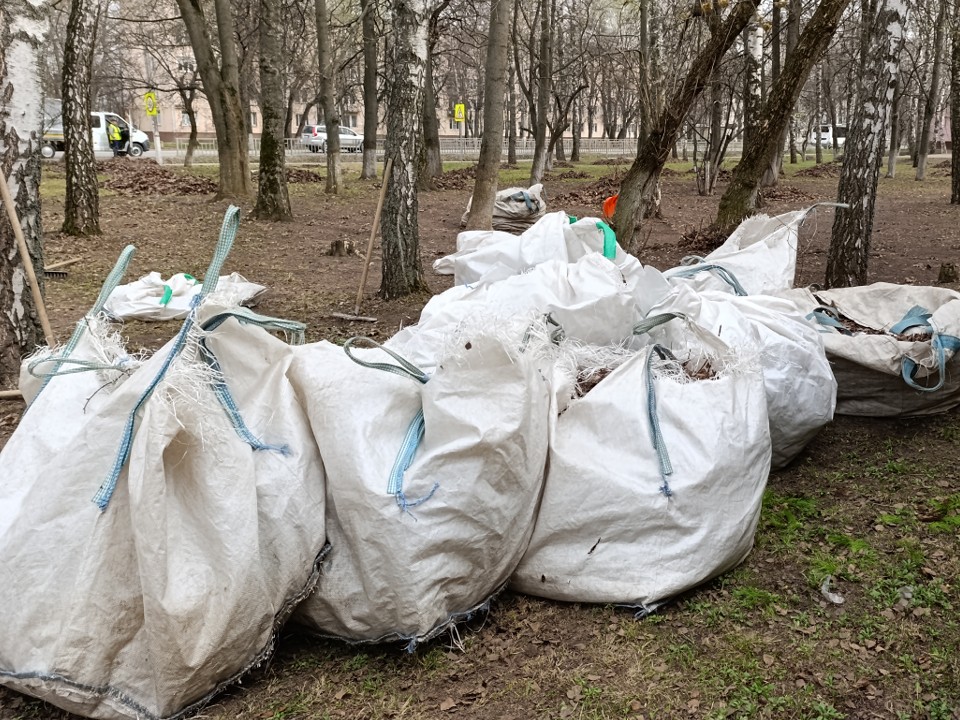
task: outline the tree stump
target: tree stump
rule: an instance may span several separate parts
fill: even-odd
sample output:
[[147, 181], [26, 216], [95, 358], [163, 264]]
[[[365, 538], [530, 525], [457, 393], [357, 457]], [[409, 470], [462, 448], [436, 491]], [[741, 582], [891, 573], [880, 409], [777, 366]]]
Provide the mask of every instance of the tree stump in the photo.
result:
[[960, 276], [958, 276], [958, 269], [956, 263], [944, 263], [940, 266], [937, 284], [947, 284], [960, 282]]
[[359, 255], [354, 241], [338, 239], [331, 242], [327, 255], [337, 257], [342, 257]]

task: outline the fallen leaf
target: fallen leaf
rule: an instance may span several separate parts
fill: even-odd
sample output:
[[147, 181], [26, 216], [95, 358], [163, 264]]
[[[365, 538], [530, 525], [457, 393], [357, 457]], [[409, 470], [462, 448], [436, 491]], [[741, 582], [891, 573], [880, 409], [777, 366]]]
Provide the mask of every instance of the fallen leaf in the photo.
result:
[[446, 712], [451, 710], [458, 704], [450, 696], [440, 703], [440, 711]]

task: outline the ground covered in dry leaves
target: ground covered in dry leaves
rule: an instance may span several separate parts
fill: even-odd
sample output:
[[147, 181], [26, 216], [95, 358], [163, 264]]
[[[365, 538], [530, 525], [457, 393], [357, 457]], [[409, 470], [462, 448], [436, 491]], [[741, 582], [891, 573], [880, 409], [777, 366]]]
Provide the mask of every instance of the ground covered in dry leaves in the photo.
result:
[[[198, 716], [206, 719], [407, 718], [648, 718], [960, 718], [960, 413], [919, 420], [836, 419], [795, 463], [770, 478], [754, 552], [740, 568], [668, 604], [660, 613], [641, 621], [613, 607], [560, 604], [505, 592], [476, 625], [407, 654], [399, 647], [356, 647], [308, 638], [288, 627], [272, 665], [217, 700]], [[390, 303], [376, 299], [380, 257], [375, 254], [361, 314], [378, 318], [374, 324], [332, 318], [334, 312], [352, 313], [363, 259], [327, 255], [331, 241], [343, 239], [362, 249], [370, 232], [379, 183], [355, 181], [360, 169], [349, 165], [345, 195], [329, 198], [317, 182], [324, 168], [300, 167], [291, 173], [295, 222], [277, 225], [245, 219], [226, 268], [271, 288], [258, 311], [308, 323], [308, 338], [338, 341], [359, 333], [383, 339], [417, 318], [428, 294]], [[61, 339], [92, 303], [111, 264], [127, 242], [139, 247], [128, 278], [152, 271], [204, 275], [226, 203], [210, 200], [215, 168], [170, 171], [143, 161], [117, 160], [103, 165], [103, 237], [84, 239], [59, 237], [64, 179], [56, 164], [45, 165], [44, 214], [47, 264], [78, 257], [65, 279], [47, 279], [51, 318]], [[872, 280], [933, 285], [940, 264], [960, 259], [960, 206], [949, 206], [949, 180], [934, 161], [931, 178], [918, 184], [904, 165], [898, 179], [882, 181], [870, 263]], [[664, 177], [662, 220], [651, 221], [643, 232], [642, 262], [666, 269], [690, 252], [716, 211], [717, 197], [698, 197], [694, 175], [678, 163]], [[452, 251], [473, 173], [460, 165], [421, 198], [422, 253], [430, 289], [439, 293], [451, 283], [428, 269], [435, 258]], [[599, 215], [599, 204], [628, 168], [623, 162], [589, 160], [572, 167], [556, 167], [545, 180], [551, 208], [579, 216]], [[792, 169], [767, 199], [772, 213], [835, 198], [836, 167]], [[818, 210], [802, 231], [797, 284], [822, 282], [833, 211]], [[66, 712], [0, 689], [0, 718], [69, 718]], [[132, 346], [155, 349], [175, 332], [176, 324], [130, 323], [125, 330]], [[0, 401], [0, 445], [16, 426], [20, 406]], [[820, 593], [826, 575], [846, 602], [835, 606]], [[503, 169], [501, 184], [522, 184], [527, 167]]]

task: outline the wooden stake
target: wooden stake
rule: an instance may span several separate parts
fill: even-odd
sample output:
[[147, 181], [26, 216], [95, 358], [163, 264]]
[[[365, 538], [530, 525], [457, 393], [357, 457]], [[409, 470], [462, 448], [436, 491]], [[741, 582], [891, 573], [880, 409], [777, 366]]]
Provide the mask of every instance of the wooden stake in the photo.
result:
[[48, 347], [54, 347], [55, 341], [49, 322], [42, 296], [17, 213], [7, 185], [7, 177], [0, 172], [0, 193], [14, 232], [20, 254], [28, 279], [34, 301], [46, 342]]
[[388, 157], [383, 172], [381, 190], [366, 251], [363, 269], [354, 310], [354, 315], [358, 315], [366, 283], [373, 250], [374, 241], [379, 228], [381, 215], [392, 165], [392, 157]]

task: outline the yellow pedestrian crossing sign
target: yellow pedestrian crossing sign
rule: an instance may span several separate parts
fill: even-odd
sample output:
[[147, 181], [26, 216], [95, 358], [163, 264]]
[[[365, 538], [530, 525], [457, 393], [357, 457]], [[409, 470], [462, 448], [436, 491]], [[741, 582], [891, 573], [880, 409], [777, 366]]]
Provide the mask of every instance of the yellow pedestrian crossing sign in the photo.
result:
[[150, 116], [158, 116], [158, 105], [156, 95], [154, 92], [148, 92], [144, 94], [144, 99], [146, 114]]
[[465, 104], [461, 103], [457, 103], [454, 107], [454, 120], [457, 122], [465, 122]]

